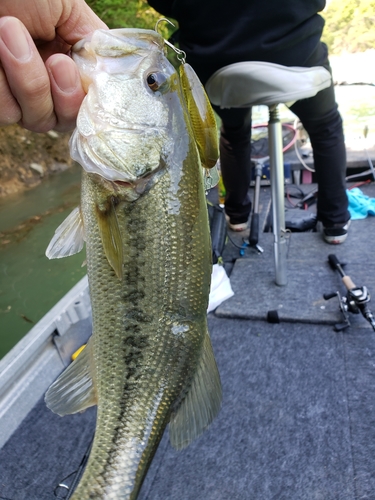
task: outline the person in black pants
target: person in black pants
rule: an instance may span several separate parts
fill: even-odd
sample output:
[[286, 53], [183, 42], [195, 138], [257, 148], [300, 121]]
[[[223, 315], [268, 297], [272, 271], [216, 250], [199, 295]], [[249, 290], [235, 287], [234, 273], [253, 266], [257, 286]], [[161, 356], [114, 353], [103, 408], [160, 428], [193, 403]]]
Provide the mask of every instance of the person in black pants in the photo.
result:
[[[149, 4], [162, 14], [177, 20], [179, 24], [178, 36], [179, 46], [186, 54], [188, 63], [192, 66], [204, 85], [214, 72], [226, 65], [244, 61], [263, 61], [289, 66], [300, 66], [304, 67], [323, 66], [330, 71], [327, 47], [320, 41], [325, 21], [318, 13], [325, 7], [325, 0], [291, 0], [281, 3], [277, 0], [234, 0], [229, 3], [222, 0], [149, 0]], [[342, 121], [335, 98], [333, 84], [329, 88], [322, 90], [314, 97], [297, 101], [290, 109], [298, 116], [309, 135], [313, 151], [318, 191], [317, 215], [323, 226], [323, 237], [328, 243], [337, 244], [346, 240], [350, 219], [345, 181], [346, 155]], [[223, 109], [213, 106], [222, 121], [220, 140], [220, 162], [226, 194], [225, 209], [231, 229], [239, 231], [245, 230], [251, 209], [251, 202], [248, 189], [251, 176], [251, 108]]]

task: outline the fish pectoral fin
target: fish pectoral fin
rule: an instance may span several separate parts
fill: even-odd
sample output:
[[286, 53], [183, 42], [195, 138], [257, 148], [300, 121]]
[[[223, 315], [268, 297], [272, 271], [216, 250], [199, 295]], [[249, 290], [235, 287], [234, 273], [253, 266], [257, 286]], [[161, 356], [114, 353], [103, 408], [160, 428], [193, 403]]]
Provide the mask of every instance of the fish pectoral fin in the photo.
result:
[[89, 407], [97, 404], [97, 399], [95, 386], [93, 381], [92, 372], [93, 361], [91, 344], [90, 339], [86, 346], [74, 361], [70, 364], [50, 387], [46, 393], [45, 400], [47, 407], [55, 413], [61, 416], [80, 412]]
[[171, 445], [176, 449], [181, 449], [187, 446], [207, 429], [218, 413], [220, 409], [222, 397], [222, 392], [220, 378], [213, 352], [209, 335], [207, 332], [204, 342], [203, 352], [189, 391], [181, 403], [177, 410], [172, 413], [169, 426], [169, 433]]
[[101, 210], [97, 205], [98, 220], [98, 224], [104, 251], [104, 252], [109, 263], [115, 272], [118, 278], [121, 280], [123, 275], [123, 248], [120, 230], [114, 202], [113, 200], [109, 200], [106, 210]]
[[80, 207], [76, 207], [56, 230], [54, 235], [46, 250], [46, 256], [50, 259], [60, 258], [74, 255], [82, 250], [84, 243], [84, 230]]

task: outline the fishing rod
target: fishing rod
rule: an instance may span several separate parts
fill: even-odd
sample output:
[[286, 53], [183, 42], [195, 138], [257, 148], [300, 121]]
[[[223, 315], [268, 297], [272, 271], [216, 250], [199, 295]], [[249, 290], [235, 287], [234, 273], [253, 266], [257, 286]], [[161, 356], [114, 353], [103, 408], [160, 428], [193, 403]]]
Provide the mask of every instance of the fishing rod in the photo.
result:
[[359, 311], [370, 324], [375, 332], [375, 319], [369, 308], [370, 295], [366, 286], [359, 287], [355, 285], [351, 278], [343, 271], [343, 265], [333, 253], [328, 256], [328, 261], [332, 269], [339, 272], [348, 294], [343, 298], [339, 292], [324, 294], [324, 299], [328, 300], [336, 296], [338, 297], [340, 308], [345, 322], [335, 325], [336, 332], [342, 330], [350, 326], [349, 313], [359, 314]]
[[[77, 469], [65, 476], [63, 480], [57, 485], [54, 491], [54, 494], [57, 499], [69, 500], [73, 494], [76, 487], [81, 477], [88, 460], [92, 446], [94, 437], [92, 439]], [[72, 478], [71, 485], [67, 484]]]

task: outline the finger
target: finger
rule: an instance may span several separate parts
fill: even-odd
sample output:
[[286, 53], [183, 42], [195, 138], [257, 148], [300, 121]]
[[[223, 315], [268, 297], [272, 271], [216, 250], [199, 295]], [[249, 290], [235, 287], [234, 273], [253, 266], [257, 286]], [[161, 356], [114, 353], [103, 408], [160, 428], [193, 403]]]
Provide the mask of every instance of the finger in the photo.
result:
[[62, 131], [67, 131], [72, 129], [75, 125], [76, 119], [80, 105], [85, 95], [81, 85], [80, 77], [77, 66], [68, 56], [61, 54], [57, 54], [50, 57], [46, 62], [46, 66], [50, 76], [51, 88], [57, 121], [57, 125], [55, 126], [55, 130]]
[[24, 25], [30, 33], [33, 39], [38, 39], [48, 41], [53, 40], [57, 32], [67, 43], [72, 44], [83, 38], [96, 29], [105, 29], [106, 26], [87, 4], [84, 0], [0, 0], [0, 16], [10, 16], [17, 17]]
[[57, 32], [64, 40], [72, 45], [86, 36], [95, 30], [100, 29], [109, 29], [106, 25], [92, 10], [86, 3], [84, 0], [74, 0], [71, 4], [71, 10], [66, 9], [66, 14], [60, 18], [59, 26]]
[[[53, 109], [53, 102], [50, 87], [49, 75], [33, 41], [24, 26], [18, 19], [10, 17], [2, 17], [0, 21], [0, 58], [10, 91], [17, 102], [21, 112], [21, 118], [20, 123], [26, 128], [33, 131], [42, 132], [52, 129], [57, 124]], [[0, 109], [0, 117], [4, 111]]]
[[54, 39], [50, 41], [45, 41], [38, 39], [33, 39], [39, 53], [41, 57], [44, 62], [53, 54], [68, 54], [71, 48], [71, 45], [66, 43], [63, 39], [56, 34]]
[[21, 110], [16, 99], [14, 97], [10, 90], [6, 76], [4, 71], [0, 66], [0, 126], [4, 126], [13, 124], [18, 123], [21, 119], [22, 115]]

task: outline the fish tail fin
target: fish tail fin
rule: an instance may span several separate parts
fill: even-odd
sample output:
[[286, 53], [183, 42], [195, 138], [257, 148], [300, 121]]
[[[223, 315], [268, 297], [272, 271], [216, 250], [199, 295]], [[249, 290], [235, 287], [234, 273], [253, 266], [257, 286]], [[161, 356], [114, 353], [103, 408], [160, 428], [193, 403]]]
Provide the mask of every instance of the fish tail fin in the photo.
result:
[[204, 342], [202, 355], [191, 386], [189, 391], [175, 412], [172, 413], [169, 426], [169, 433], [171, 445], [176, 449], [181, 449], [187, 446], [207, 429], [218, 413], [221, 407], [222, 393], [220, 378], [213, 352], [209, 335], [207, 331]]
[[45, 396], [45, 401], [49, 409], [61, 416], [74, 413], [80, 412], [89, 407], [97, 404], [97, 400], [95, 386], [93, 382], [92, 371], [92, 351], [90, 340], [87, 345], [74, 361], [70, 364], [50, 387]]

